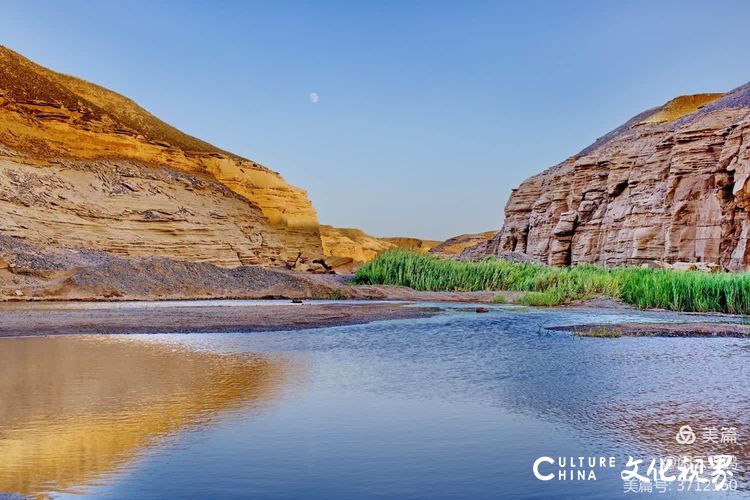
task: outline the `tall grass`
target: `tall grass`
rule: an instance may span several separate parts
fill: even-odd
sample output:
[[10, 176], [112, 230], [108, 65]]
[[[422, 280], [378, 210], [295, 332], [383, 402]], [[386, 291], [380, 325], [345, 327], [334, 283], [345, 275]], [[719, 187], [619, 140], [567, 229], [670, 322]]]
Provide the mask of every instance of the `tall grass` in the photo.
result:
[[516, 263], [494, 259], [477, 262], [460, 262], [399, 250], [394, 250], [385, 253], [360, 268], [355, 275], [355, 282], [361, 284], [382, 284], [403, 285], [417, 290], [440, 291], [500, 290], [529, 292], [519, 298], [517, 302], [532, 305], [553, 306], [596, 296], [611, 297], [641, 308], [660, 308], [678, 311], [719, 312], [738, 314], [750, 314], [750, 274], [688, 272], [659, 269], [625, 268], [610, 269], [591, 265], [581, 265], [564, 268], [556, 268], [527, 263]]

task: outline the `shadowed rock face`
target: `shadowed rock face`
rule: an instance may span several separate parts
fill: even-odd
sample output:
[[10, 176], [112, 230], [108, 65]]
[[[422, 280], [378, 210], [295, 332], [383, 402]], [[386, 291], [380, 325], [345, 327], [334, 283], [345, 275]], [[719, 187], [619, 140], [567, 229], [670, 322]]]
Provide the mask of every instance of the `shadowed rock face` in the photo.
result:
[[539, 261], [554, 265], [591, 263], [609, 266], [637, 265], [654, 260], [716, 263], [733, 270], [745, 270], [750, 264], [750, 250], [748, 246], [750, 195], [750, 88], [750, 83], [726, 94], [704, 94], [677, 98], [663, 106], [642, 113], [571, 158], [527, 180], [514, 190], [506, 205], [504, 226], [493, 238], [465, 251], [463, 255], [478, 258], [509, 251], [522, 252]]
[[271, 265], [323, 256], [316, 213], [303, 190], [287, 184], [279, 174], [255, 162], [233, 155], [171, 127], [123, 96], [93, 84], [42, 67], [0, 45], [0, 220], [0, 234], [22, 237], [32, 242], [59, 246], [93, 248], [127, 256], [155, 255], [232, 266], [247, 264]]

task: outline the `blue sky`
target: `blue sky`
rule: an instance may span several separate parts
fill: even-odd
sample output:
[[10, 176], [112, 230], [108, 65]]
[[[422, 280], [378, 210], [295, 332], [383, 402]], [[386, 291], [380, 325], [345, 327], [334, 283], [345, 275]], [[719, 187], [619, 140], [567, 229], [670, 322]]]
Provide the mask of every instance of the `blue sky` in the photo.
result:
[[[435, 238], [499, 228], [509, 191], [527, 177], [565, 159], [638, 112], [682, 94], [725, 91], [749, 81], [750, 2], [632, 1], [523, 1], [511, 2], [436, 1], [252, 2], [188, 2], [0, 1], [3, 20], [1, 43], [52, 69], [78, 76], [127, 95], [164, 120], [193, 135], [269, 166], [309, 193], [323, 223], [363, 229], [375, 235]], [[309, 92], [319, 93], [319, 103], [310, 103]]]

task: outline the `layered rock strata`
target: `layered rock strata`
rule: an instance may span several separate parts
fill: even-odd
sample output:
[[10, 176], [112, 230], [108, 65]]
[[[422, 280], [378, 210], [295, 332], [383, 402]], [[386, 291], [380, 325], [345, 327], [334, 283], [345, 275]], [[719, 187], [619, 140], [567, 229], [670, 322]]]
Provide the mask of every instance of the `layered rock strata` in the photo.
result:
[[243, 264], [273, 265], [318, 259], [323, 256], [316, 213], [304, 191], [286, 183], [279, 174], [255, 162], [233, 155], [173, 128], [123, 96], [93, 84], [42, 67], [0, 45], [0, 229], [0, 234], [21, 237], [35, 243], [72, 247], [94, 248], [125, 256], [155, 255], [232, 266]]
[[587, 263], [609, 266], [640, 265], [651, 261], [712, 263], [733, 270], [746, 270], [750, 264], [750, 216], [750, 186], [747, 181], [750, 176], [750, 83], [725, 94], [703, 94], [676, 98], [663, 106], [641, 113], [571, 158], [523, 182], [512, 194], [505, 207], [505, 221], [501, 230], [489, 240], [464, 251], [464, 255], [476, 258], [508, 252], [521, 252], [540, 262], [558, 266]]
[[326, 263], [334, 267], [337, 272], [351, 272], [364, 263], [373, 259], [383, 252], [397, 248], [421, 253], [425, 253], [438, 244], [438, 241], [403, 237], [394, 237], [380, 238], [372, 236], [359, 229], [351, 228], [339, 228], [322, 224], [320, 231]]
[[496, 234], [496, 231], [489, 231], [481, 233], [459, 235], [448, 239], [433, 247], [429, 251], [432, 255], [447, 257], [452, 257], [460, 254], [466, 249], [475, 246], [488, 240]]

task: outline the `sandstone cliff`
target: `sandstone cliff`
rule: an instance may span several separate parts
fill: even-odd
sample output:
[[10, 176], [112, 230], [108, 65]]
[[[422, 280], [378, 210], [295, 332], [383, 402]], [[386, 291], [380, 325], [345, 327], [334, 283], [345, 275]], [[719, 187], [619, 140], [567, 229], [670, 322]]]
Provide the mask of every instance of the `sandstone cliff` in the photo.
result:
[[398, 237], [378, 238], [370, 235], [361, 230], [353, 228], [337, 228], [332, 226], [322, 225], [320, 231], [324, 255], [328, 264], [335, 268], [337, 272], [351, 272], [362, 264], [373, 259], [378, 255], [390, 249], [400, 248], [421, 253], [425, 253], [440, 242], [432, 240], [423, 240], [415, 238]]
[[441, 243], [441, 241], [435, 240], [426, 240], [409, 237], [382, 237], [381, 240], [391, 244], [398, 248], [419, 253], [426, 253]]
[[177, 130], [152, 115], [127, 98], [91, 83], [46, 69], [0, 45], [0, 231], [0, 235], [17, 236], [34, 243], [64, 247], [94, 248], [125, 256], [160, 256], [231, 266], [246, 264], [279, 265], [319, 258], [323, 255], [316, 213], [303, 190], [287, 184], [279, 174], [255, 162], [235, 156]]
[[554, 265], [593, 263], [609, 266], [638, 265], [651, 261], [715, 263], [733, 270], [746, 270], [750, 265], [748, 239], [750, 232], [750, 185], [746, 182], [750, 176], [750, 83], [725, 94], [705, 94], [681, 97], [638, 115], [571, 158], [527, 180], [514, 190], [506, 205], [504, 226], [492, 239], [466, 250], [464, 256], [480, 257], [505, 252], [522, 252], [539, 261]]
[[489, 231], [481, 233], [459, 235], [448, 239], [429, 249], [429, 253], [439, 256], [448, 257], [459, 255], [466, 249], [475, 246], [488, 240], [496, 234], [496, 231]]

